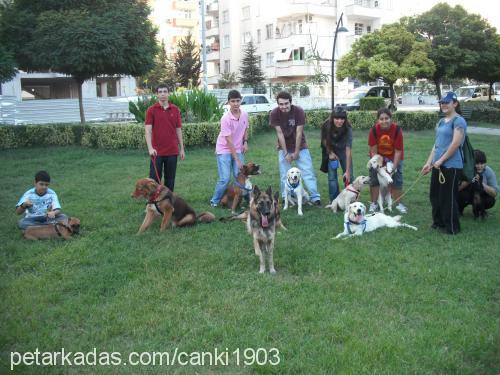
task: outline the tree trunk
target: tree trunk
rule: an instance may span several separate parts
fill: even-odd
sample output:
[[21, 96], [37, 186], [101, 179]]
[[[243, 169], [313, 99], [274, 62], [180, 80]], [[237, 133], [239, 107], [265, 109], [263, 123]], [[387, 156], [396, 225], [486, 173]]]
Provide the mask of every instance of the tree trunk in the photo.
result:
[[389, 110], [394, 111], [397, 109], [395, 105], [395, 96], [394, 83], [391, 83], [389, 84], [390, 88], [390, 95], [391, 103], [389, 107]]
[[493, 86], [494, 82], [489, 82], [488, 98], [488, 101], [492, 102], [492, 97], [491, 97], [493, 90]]
[[82, 87], [84, 80], [80, 78], [75, 78], [76, 81], [78, 85], [78, 92], [79, 108], [81, 123], [84, 124], [85, 124], [85, 118], [83, 104], [82, 91]]
[[440, 100], [442, 96], [440, 84], [441, 84], [441, 80], [439, 79], [435, 79], [434, 82], [436, 87], [437, 97], [438, 95], [438, 100]]

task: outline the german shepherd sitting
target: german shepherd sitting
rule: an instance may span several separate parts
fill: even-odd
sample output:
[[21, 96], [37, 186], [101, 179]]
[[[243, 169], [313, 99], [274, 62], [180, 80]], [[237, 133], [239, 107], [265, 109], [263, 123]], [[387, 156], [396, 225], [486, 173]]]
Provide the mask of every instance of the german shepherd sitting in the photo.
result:
[[134, 198], [138, 198], [142, 197], [147, 199], [148, 203], [146, 207], [146, 214], [143, 222], [137, 234], [144, 232], [153, 222], [156, 217], [162, 217], [162, 221], [160, 227], [160, 232], [164, 231], [171, 220], [174, 226], [180, 227], [193, 225], [197, 222], [211, 222], [215, 220], [215, 216], [209, 212], [204, 212], [197, 216], [193, 208], [189, 205], [180, 197], [175, 194], [165, 186], [158, 184], [155, 180], [148, 178], [142, 178], [137, 181], [135, 189], [131, 196]]
[[265, 273], [265, 254], [268, 258], [269, 272], [272, 274], [277, 273], [274, 267], [273, 254], [276, 226], [276, 211], [275, 200], [270, 186], [265, 192], [261, 192], [257, 186], [254, 186], [251, 196], [247, 219], [247, 231], [252, 235], [253, 239], [255, 254], [259, 256], [260, 264], [259, 273]]

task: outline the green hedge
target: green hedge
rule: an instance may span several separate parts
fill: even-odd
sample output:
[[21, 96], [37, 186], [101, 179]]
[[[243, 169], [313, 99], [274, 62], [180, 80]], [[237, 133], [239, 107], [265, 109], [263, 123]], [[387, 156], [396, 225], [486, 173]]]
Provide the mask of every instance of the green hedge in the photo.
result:
[[363, 111], [369, 111], [374, 110], [376, 111], [381, 108], [385, 107], [385, 103], [384, 98], [380, 97], [364, 97], [360, 99], [360, 110]]
[[467, 102], [462, 104], [462, 108], [472, 108], [471, 121], [481, 121], [495, 123], [500, 123], [500, 102], [496, 102], [494, 101], [490, 102], [486, 101], [479, 101], [475, 102]]

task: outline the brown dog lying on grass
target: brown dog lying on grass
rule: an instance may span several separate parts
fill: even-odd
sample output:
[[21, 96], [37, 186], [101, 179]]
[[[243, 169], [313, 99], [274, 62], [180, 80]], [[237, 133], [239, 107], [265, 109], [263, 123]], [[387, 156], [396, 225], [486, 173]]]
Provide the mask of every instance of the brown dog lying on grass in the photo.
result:
[[157, 183], [154, 179], [147, 178], [137, 180], [135, 190], [131, 196], [134, 198], [144, 198], [148, 200], [146, 208], [146, 214], [143, 222], [137, 234], [144, 232], [153, 222], [156, 217], [162, 217], [160, 231], [164, 231], [167, 227], [170, 221], [176, 226], [180, 227], [193, 225], [197, 222], [211, 222], [215, 220], [215, 216], [209, 212], [204, 212], [197, 216], [193, 208], [186, 203], [183, 199], [175, 194], [166, 187]]
[[62, 238], [68, 241], [75, 234], [79, 234], [80, 224], [80, 220], [75, 217], [71, 217], [64, 221], [60, 221], [53, 224], [45, 225], [28, 226], [24, 232], [24, 238], [31, 240], [47, 239], [56, 238]]

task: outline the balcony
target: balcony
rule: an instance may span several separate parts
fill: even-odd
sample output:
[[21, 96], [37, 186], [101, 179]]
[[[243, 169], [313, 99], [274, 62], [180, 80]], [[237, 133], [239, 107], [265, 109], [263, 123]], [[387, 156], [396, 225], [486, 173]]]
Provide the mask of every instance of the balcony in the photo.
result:
[[276, 62], [275, 67], [275, 77], [285, 77], [306, 76], [313, 75], [314, 71], [313, 67], [309, 64], [302, 60], [297, 60], [293, 61], [280, 61]]
[[205, 36], [208, 38], [211, 37], [215, 37], [219, 36], [219, 28], [217, 27], [210, 27], [212, 28], [207, 28], [205, 32]]
[[218, 16], [219, 9], [219, 5], [217, 1], [206, 6], [206, 10], [207, 14], [217, 14]]
[[314, 16], [329, 17], [335, 18], [336, 14], [335, 7], [332, 5], [325, 5], [306, 3], [292, 3], [281, 9], [277, 12], [276, 16], [278, 21], [286, 21], [298, 17], [309, 15], [311, 21], [313, 20]]
[[219, 61], [220, 59], [220, 54], [219, 50], [212, 50], [208, 51], [207, 49], [207, 61]]
[[197, 21], [196, 19], [180, 18], [174, 18], [173, 21], [173, 26], [176, 27], [185, 27], [192, 28], [196, 26], [197, 25]]
[[175, 10], [187, 10], [196, 11], [198, 8], [198, 2], [196, 1], [174, 1], [172, 7]]
[[349, 19], [353, 18], [358, 19], [373, 20], [382, 18], [384, 14], [384, 11], [387, 12], [387, 9], [383, 10], [379, 6], [375, 6], [375, 3], [379, 3], [372, 1], [357, 1], [353, 4], [349, 5], [345, 7], [345, 14]]
[[217, 85], [219, 80], [220, 76], [218, 73], [217, 75], [215, 75], [207, 77], [207, 83], [210, 85]]

